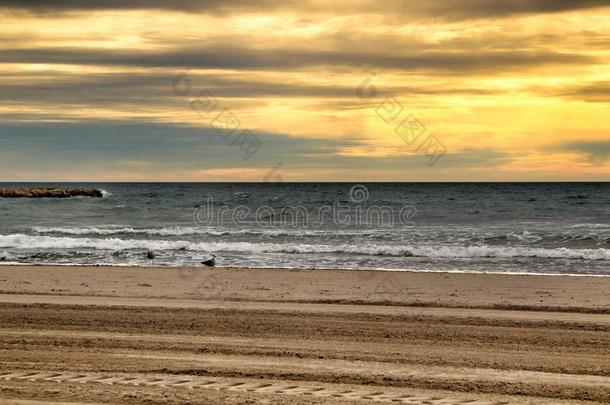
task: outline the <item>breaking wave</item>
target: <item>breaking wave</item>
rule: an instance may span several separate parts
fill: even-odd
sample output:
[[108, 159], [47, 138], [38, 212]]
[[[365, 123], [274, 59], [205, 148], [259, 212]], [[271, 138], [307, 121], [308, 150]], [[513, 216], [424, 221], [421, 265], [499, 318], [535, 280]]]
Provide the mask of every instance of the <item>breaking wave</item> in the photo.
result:
[[[134, 228], [130, 227], [112, 228], [98, 228], [94, 227], [82, 228], [54, 227], [33, 227], [32, 232], [39, 234], [89, 235], [105, 236], [130, 234], [139, 235], [169, 236], [206, 235], [214, 236], [237, 235], [259, 235], [282, 236], [315, 236], [327, 234], [329, 231], [321, 230], [283, 229], [217, 229], [197, 227], [180, 227], [158, 228]], [[364, 230], [338, 231], [335, 230], [334, 233], [342, 235], [363, 235], [387, 232], [387, 231]]]
[[[462, 245], [474, 244], [495, 245], [510, 242], [532, 245], [541, 244], [560, 244], [566, 247], [591, 248], [602, 247], [610, 244], [610, 237], [606, 231], [597, 233], [588, 231], [580, 232], [553, 233], [545, 232], [515, 232], [511, 231], [492, 234], [481, 234], [471, 230], [465, 230], [461, 234], [454, 232], [452, 239], [441, 232], [428, 230], [427, 234], [416, 230], [411, 230], [406, 234], [400, 230], [376, 229], [343, 229], [341, 230], [332, 230], [332, 234], [337, 237], [360, 236], [370, 236], [385, 239], [394, 239], [397, 234], [404, 238], [410, 237], [417, 238], [429, 236], [447, 240], [458, 241]], [[328, 236], [330, 232], [320, 229], [284, 228], [258, 229], [198, 227], [190, 226], [178, 226], [162, 228], [104, 227], [46, 227], [39, 226], [30, 228], [33, 233], [42, 235], [107, 236], [115, 236], [138, 235], [174, 237], [196, 235], [223, 236], [235, 235], [311, 237]]]
[[134, 249], [150, 249], [162, 251], [178, 250], [216, 252], [264, 253], [287, 253], [306, 254], [325, 253], [379, 256], [423, 257], [432, 258], [538, 258], [594, 260], [610, 260], [610, 249], [592, 249], [548, 248], [493, 246], [445, 246], [441, 245], [419, 246], [393, 246], [368, 244], [364, 245], [346, 244], [333, 245], [319, 244], [228, 242], [194, 242], [174, 240], [152, 240], [109, 238], [85, 238], [63, 237], [18, 234], [0, 235], [0, 248], [35, 249], [91, 249], [116, 251]]

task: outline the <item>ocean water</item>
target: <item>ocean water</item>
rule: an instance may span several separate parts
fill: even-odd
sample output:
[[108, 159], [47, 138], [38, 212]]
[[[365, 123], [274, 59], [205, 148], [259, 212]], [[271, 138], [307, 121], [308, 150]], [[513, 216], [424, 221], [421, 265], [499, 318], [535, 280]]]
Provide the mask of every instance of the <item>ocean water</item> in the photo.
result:
[[[0, 199], [0, 255], [5, 263], [194, 266], [215, 253], [219, 266], [294, 268], [389, 269], [436, 271], [610, 275], [610, 183], [360, 183], [165, 183], [41, 184], [35, 186], [72, 187], [95, 187], [104, 190], [105, 198], [33, 199]], [[28, 187], [34, 184], [1, 183], [0, 187]], [[148, 250], [156, 252], [155, 260], [145, 257]]]

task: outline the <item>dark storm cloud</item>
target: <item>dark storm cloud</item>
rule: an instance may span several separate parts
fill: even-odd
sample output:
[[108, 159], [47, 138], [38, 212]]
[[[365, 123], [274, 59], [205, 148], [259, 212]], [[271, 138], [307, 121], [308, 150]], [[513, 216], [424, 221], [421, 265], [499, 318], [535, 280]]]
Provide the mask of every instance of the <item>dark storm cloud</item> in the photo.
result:
[[609, 6], [606, 0], [507, 0], [501, 1], [479, 0], [429, 0], [420, 2], [412, 1], [390, 0], [385, 2], [367, 1], [324, 5], [292, 0], [281, 1], [277, 0], [175, 0], [171, 1], [155, 0], [109, 0], [105, 1], [69, 0], [6, 0], [1, 3], [0, 7], [12, 8], [37, 12], [61, 12], [103, 10], [160, 9], [189, 12], [221, 13], [246, 12], [252, 11], [267, 12], [278, 9], [308, 12], [327, 12], [331, 10], [341, 10], [343, 14], [356, 13], [383, 13], [388, 15], [409, 18], [467, 19], [510, 16], [517, 14], [550, 13]]
[[256, 50], [232, 47], [213, 47], [181, 49], [165, 52], [106, 50], [86, 48], [4, 49], [0, 56], [0, 63], [49, 63], [148, 67], [187, 67], [256, 70], [296, 69], [314, 66], [339, 66], [369, 68], [380, 68], [407, 71], [433, 71], [457, 73], [479, 72], [486, 73], [554, 64], [583, 64], [594, 63], [598, 60], [591, 56], [565, 53], [522, 51], [420, 52], [412, 55], [380, 54], [365, 52], [315, 51], [283, 49]]
[[[41, 103], [91, 105], [159, 105], [168, 106], [172, 104], [183, 107], [185, 100], [174, 97], [171, 85], [177, 75], [155, 73], [147, 74], [126, 72], [113, 74], [64, 75], [57, 74], [29, 77], [21, 75], [0, 74], [0, 103]], [[300, 97], [334, 99], [351, 99], [360, 100], [356, 96], [357, 82], [351, 87], [346, 86], [287, 83], [275, 81], [241, 79], [234, 75], [201, 75], [189, 74], [193, 89], [210, 91], [217, 98], [229, 98], [252, 99], [267, 97]], [[491, 89], [450, 87], [436, 88], [432, 86], [399, 86], [379, 89], [378, 96], [394, 94], [409, 95], [489, 95], [499, 93]]]
[[[255, 157], [248, 161], [242, 159], [239, 150], [207, 127], [160, 123], [140, 122], [133, 120], [116, 121], [90, 121], [82, 123], [38, 123], [6, 124], [0, 127], [0, 173], [15, 167], [27, 167], [31, 170], [85, 171], [89, 169], [106, 167], [110, 170], [127, 162], [136, 162], [160, 173], [164, 170], [199, 170], [225, 168], [267, 167], [275, 165], [279, 161], [290, 162], [290, 168], [314, 169], [325, 168], [339, 169], [376, 170], [418, 168], [426, 167], [426, 158], [420, 154], [398, 155], [381, 157], [364, 155], [348, 156], [342, 154], [343, 150], [355, 147], [368, 147], [361, 140], [348, 138], [336, 139], [315, 139], [264, 132], [256, 132], [256, 136], [263, 142]], [[462, 151], [447, 153], [438, 167], [446, 168], [493, 167], [506, 161], [510, 156], [500, 152], [480, 149], [466, 149]]]
[[36, 12], [59, 12], [105, 10], [162, 9], [180, 11], [205, 11], [215, 13], [232, 10], [245, 10], [258, 9], [267, 10], [272, 9], [286, 2], [279, 0], [259, 0], [255, 1], [247, 0], [174, 0], [170, 1], [162, 0], [107, 0], [103, 1], [93, 0], [5, 0], [0, 3], [0, 7], [28, 10]]
[[573, 87], [557, 92], [556, 95], [567, 97], [567, 98], [581, 100], [589, 102], [610, 102], [610, 81], [601, 81], [599, 82], [595, 82]]
[[550, 13], [609, 6], [608, 2], [603, 0], [506, 0], [502, 1], [484, 0], [429, 0], [415, 3], [414, 5], [409, 2], [397, 2], [402, 6], [401, 8], [407, 14], [410, 8], [414, 6], [418, 14], [433, 17], [446, 17], [450, 19], [461, 19], [495, 17], [503, 17], [517, 14]]
[[[111, 166], [112, 162], [133, 161], [175, 166], [184, 169], [194, 169], [228, 167], [245, 167], [252, 164], [243, 160], [239, 148], [219, 136], [210, 127], [119, 120], [115, 121], [90, 121], [82, 123], [39, 123], [5, 124], [0, 127], [0, 168], [12, 166], [37, 168], [41, 166], [78, 170], [82, 167], [101, 162]], [[276, 164], [278, 159], [290, 159], [309, 154], [331, 154], [340, 149], [357, 145], [358, 141], [346, 139], [310, 139], [256, 131], [255, 135], [263, 143], [253, 158], [257, 164]]]
[[575, 141], [565, 142], [552, 147], [551, 150], [569, 152], [578, 152], [587, 154], [590, 162], [597, 164], [603, 164], [608, 161], [610, 161], [610, 141], [593, 141]]

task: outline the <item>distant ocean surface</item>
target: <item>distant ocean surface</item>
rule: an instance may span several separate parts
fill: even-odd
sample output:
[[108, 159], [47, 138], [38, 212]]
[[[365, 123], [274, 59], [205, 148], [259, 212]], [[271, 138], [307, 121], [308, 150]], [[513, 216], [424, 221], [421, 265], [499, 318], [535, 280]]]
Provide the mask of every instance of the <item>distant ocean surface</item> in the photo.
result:
[[[33, 199], [0, 199], [0, 257], [4, 256], [3, 263], [192, 266], [216, 253], [218, 266], [239, 266], [255, 268], [288, 268], [397, 269], [417, 271], [442, 271], [610, 275], [610, 183], [365, 183], [358, 185], [351, 183], [108, 183], [29, 184], [0, 183], [0, 187], [94, 187], [104, 190], [105, 198]], [[155, 251], [155, 260], [146, 259], [147, 250]]]

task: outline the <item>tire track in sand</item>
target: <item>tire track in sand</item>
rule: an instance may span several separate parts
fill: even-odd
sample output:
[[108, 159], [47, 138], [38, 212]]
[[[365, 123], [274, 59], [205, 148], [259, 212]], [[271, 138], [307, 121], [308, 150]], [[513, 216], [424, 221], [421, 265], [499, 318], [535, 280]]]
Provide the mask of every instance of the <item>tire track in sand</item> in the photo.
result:
[[134, 374], [93, 373], [64, 371], [60, 372], [36, 371], [0, 371], [0, 379], [7, 380], [20, 380], [36, 382], [74, 383], [89, 384], [126, 385], [150, 387], [156, 386], [226, 391], [239, 391], [264, 394], [274, 394], [297, 395], [332, 398], [346, 400], [361, 400], [417, 405], [501, 405], [510, 403], [505, 401], [494, 401], [450, 398], [409, 395], [399, 395], [378, 391], [342, 390], [303, 385], [290, 385], [277, 383], [225, 382], [213, 379], [198, 378], [187, 375], [173, 375], [169, 377], [150, 377]]

